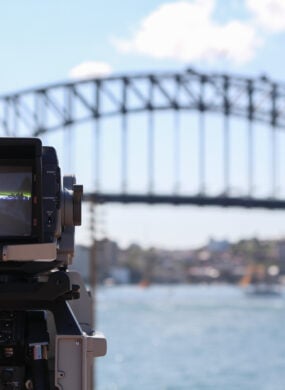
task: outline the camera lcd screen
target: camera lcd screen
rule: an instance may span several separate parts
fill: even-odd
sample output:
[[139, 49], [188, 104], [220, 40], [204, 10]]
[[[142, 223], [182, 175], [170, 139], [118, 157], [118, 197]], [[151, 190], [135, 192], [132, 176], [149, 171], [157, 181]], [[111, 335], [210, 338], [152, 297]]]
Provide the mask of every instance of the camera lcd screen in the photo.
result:
[[32, 207], [32, 166], [2, 166], [0, 168], [0, 237], [25, 237], [31, 235]]

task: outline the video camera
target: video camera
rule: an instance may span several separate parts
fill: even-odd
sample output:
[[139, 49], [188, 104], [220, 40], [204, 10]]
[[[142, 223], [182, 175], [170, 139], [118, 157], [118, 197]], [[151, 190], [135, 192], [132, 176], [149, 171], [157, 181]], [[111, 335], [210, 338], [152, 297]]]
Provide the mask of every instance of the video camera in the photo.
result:
[[45, 390], [57, 389], [64, 390], [88, 390], [92, 389], [93, 358], [106, 354], [106, 340], [102, 334], [94, 333], [92, 327], [92, 302], [79, 273], [68, 270], [74, 254], [74, 238], [75, 226], [81, 224], [81, 202], [83, 190], [82, 185], [77, 185], [73, 176], [63, 176], [63, 186], [55, 148], [42, 146], [41, 140], [34, 138], [0, 138], [0, 390], [28, 389]]

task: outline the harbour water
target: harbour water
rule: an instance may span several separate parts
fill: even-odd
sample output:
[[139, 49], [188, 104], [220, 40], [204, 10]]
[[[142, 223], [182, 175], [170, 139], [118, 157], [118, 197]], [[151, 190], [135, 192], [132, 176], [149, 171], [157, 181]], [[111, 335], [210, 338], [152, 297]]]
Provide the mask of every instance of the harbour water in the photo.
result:
[[151, 286], [145, 289], [135, 286], [125, 286], [103, 287], [99, 289], [97, 297], [97, 329], [103, 331], [108, 341], [108, 353], [106, 357], [97, 359], [97, 390], [177, 390], [181, 389], [198, 390], [283, 390], [285, 386], [285, 296], [277, 297], [248, 297], [239, 288], [230, 286], [171, 286]]

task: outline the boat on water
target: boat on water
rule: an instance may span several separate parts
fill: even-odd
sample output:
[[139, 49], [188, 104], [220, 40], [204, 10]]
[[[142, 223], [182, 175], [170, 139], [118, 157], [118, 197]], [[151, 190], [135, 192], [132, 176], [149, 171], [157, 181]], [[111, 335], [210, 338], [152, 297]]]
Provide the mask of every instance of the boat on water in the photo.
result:
[[150, 281], [147, 279], [142, 279], [138, 284], [138, 286], [142, 288], [146, 288], [150, 286]]
[[278, 279], [279, 271], [278, 267], [274, 266], [268, 267], [267, 269], [261, 265], [250, 265], [240, 283], [240, 285], [244, 290], [247, 296], [266, 297], [279, 297], [282, 295], [281, 286]]
[[245, 292], [247, 296], [266, 297], [280, 297], [282, 294], [281, 289], [279, 284], [278, 284], [256, 283], [258, 284], [253, 284], [246, 287]]

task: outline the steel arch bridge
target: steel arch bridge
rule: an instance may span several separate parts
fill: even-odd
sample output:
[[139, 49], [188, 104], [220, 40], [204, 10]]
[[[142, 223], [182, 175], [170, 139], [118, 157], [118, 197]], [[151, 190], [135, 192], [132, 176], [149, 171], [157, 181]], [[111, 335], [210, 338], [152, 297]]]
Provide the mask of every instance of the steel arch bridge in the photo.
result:
[[[257, 78], [248, 78], [223, 74], [204, 74], [191, 69], [181, 72], [164, 72], [123, 75], [55, 84], [21, 91], [0, 96], [0, 133], [4, 136], [40, 136], [63, 129], [69, 129], [76, 125], [91, 121], [95, 123], [94, 131], [96, 139], [96, 165], [94, 171], [96, 186], [95, 190], [85, 194], [85, 200], [101, 203], [107, 202], [163, 204], [185, 204], [252, 207], [256, 208], [285, 209], [285, 196], [279, 196], [277, 189], [277, 172], [279, 168], [279, 135], [285, 133], [285, 84], [274, 82], [264, 75]], [[155, 114], [172, 111], [176, 118], [173, 143], [174, 169], [176, 177], [173, 189], [166, 192], [155, 192], [155, 164], [157, 149], [155, 142]], [[198, 118], [197, 164], [198, 186], [195, 193], [182, 193], [177, 183], [179, 177], [181, 145], [179, 125], [179, 116], [186, 112], [196, 113]], [[129, 143], [129, 117], [141, 113], [147, 115], [147, 141], [146, 156], [147, 186], [143, 192], [129, 191], [128, 187]], [[100, 171], [102, 155], [100, 140], [102, 133], [101, 122], [110, 117], [120, 118], [120, 155], [121, 184], [115, 191], [109, 192], [102, 189]], [[216, 114], [222, 119], [221, 154], [223, 165], [223, 184], [216, 195], [207, 190], [206, 161], [207, 156], [206, 145], [208, 136], [204, 118], [209, 114]], [[246, 125], [246, 164], [244, 174], [247, 178], [247, 186], [243, 194], [234, 194], [231, 189], [231, 123], [232, 118], [241, 119]], [[268, 134], [266, 147], [270, 157], [267, 166], [269, 171], [270, 181], [267, 195], [257, 196], [254, 191], [255, 173], [255, 156], [257, 140], [254, 134], [254, 127], [258, 124], [264, 126]]]

